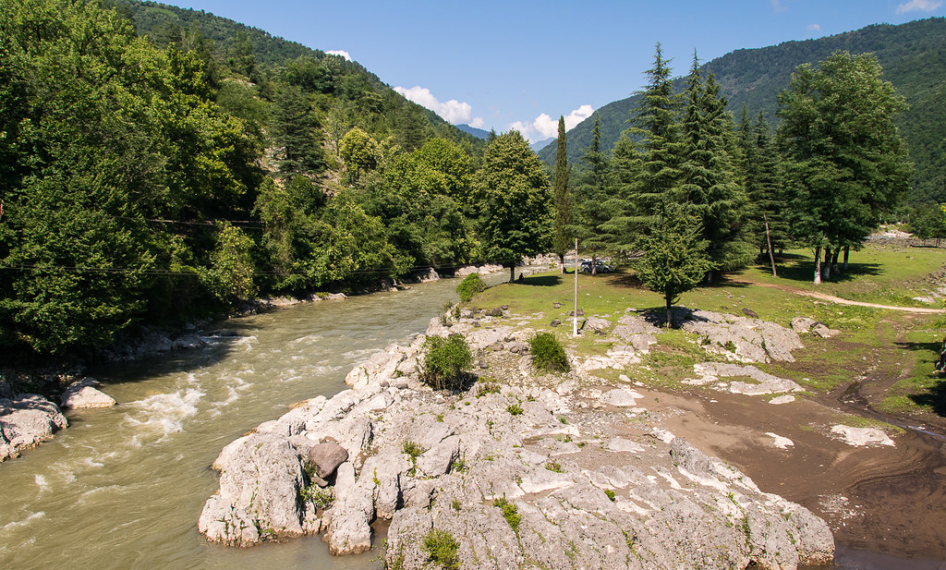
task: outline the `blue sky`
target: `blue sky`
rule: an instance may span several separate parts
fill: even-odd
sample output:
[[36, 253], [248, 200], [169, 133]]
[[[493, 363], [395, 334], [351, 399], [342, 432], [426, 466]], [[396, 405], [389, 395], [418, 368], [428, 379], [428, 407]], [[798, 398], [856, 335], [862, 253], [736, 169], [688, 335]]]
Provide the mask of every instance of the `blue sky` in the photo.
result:
[[205, 10], [321, 50], [342, 50], [390, 85], [450, 121], [503, 131], [516, 127], [533, 141], [554, 135], [559, 115], [566, 115], [569, 128], [596, 109], [641, 89], [644, 71], [650, 66], [655, 44], [661, 42], [676, 75], [687, 72], [694, 48], [704, 62], [737, 49], [758, 47], [840, 33], [877, 23], [897, 24], [926, 17], [946, 15], [944, 0], [665, 0], [661, 2], [606, 0], [567, 1], [563, 0], [396, 1], [208, 0], [163, 0], [174, 5]]

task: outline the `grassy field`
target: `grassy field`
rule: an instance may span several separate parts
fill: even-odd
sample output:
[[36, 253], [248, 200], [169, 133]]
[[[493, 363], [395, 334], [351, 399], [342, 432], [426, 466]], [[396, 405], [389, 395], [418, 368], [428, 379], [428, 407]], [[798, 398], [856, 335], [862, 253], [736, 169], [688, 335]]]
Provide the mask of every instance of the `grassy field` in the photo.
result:
[[[792, 318], [806, 315], [843, 332], [833, 340], [804, 335], [805, 348], [795, 352], [796, 362], [758, 365], [767, 372], [797, 381], [814, 395], [848, 385], [863, 375], [884, 390], [869, 395], [881, 411], [904, 414], [920, 411], [946, 416], [946, 382], [931, 374], [946, 327], [944, 316], [912, 314], [857, 306], [839, 305], [797, 295], [788, 289], [814, 290], [857, 301], [904, 306], [925, 306], [911, 298], [930, 294], [946, 263], [946, 249], [868, 245], [861, 251], [852, 253], [850, 268], [839, 280], [817, 286], [809, 282], [814, 265], [811, 256], [795, 250], [779, 267], [780, 277], [774, 279], [766, 266], [754, 266], [728, 276], [721, 284], [701, 287], [682, 296], [681, 306], [742, 315], [747, 308], [763, 319], [788, 327]], [[530, 315], [530, 327], [555, 333], [570, 350], [585, 354], [604, 354], [611, 346], [590, 335], [572, 339], [569, 313], [573, 307], [574, 275], [549, 272], [492, 288], [478, 295], [470, 304], [485, 308], [506, 304], [518, 315]], [[693, 375], [693, 363], [723, 359], [720, 355], [706, 352], [693, 335], [680, 330], [665, 331], [643, 363], [621, 372], [601, 372], [604, 377], [622, 374], [655, 387], [681, 387], [680, 381]], [[579, 306], [587, 314], [616, 320], [628, 310], [662, 310], [662, 297], [642, 287], [630, 271], [595, 276], [579, 275]], [[559, 328], [549, 325], [554, 318], [563, 322]]]

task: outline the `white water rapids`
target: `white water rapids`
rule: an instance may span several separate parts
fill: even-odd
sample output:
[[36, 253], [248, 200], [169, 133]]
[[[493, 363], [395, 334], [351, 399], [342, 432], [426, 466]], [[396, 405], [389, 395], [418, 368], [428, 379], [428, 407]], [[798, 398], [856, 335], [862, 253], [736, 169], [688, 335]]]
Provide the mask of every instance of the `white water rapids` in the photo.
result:
[[209, 467], [223, 446], [264, 421], [277, 418], [294, 402], [322, 394], [330, 396], [345, 388], [344, 377], [354, 365], [392, 342], [406, 342], [456, 298], [454, 279], [414, 286], [412, 290], [300, 305], [266, 314], [219, 323], [223, 334], [209, 334], [210, 346], [125, 365], [111, 365], [92, 374], [105, 383], [102, 389], [120, 402], [116, 408], [69, 414], [71, 425], [46, 444], [0, 466], [0, 568], [190, 569], [197, 568], [328, 568], [381, 568], [377, 550], [358, 557], [332, 558], [319, 537], [310, 537], [243, 550], [208, 544], [196, 530], [196, 521], [205, 500], [216, 491], [218, 477]]

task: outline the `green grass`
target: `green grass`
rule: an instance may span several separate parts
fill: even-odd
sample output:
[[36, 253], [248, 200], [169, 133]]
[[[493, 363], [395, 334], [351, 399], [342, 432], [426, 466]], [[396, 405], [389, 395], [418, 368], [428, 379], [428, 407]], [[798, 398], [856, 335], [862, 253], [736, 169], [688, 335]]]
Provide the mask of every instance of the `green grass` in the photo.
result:
[[913, 300], [912, 297], [923, 295], [927, 292], [926, 276], [940, 269], [946, 264], [946, 250], [935, 248], [907, 247], [882, 244], [868, 244], [860, 251], [852, 251], [848, 271], [819, 286], [812, 283], [814, 269], [813, 252], [809, 250], [791, 250], [787, 252], [788, 258], [778, 265], [779, 278], [773, 278], [768, 266], [756, 266], [748, 268], [733, 276], [737, 277], [741, 275], [756, 281], [779, 284], [788, 284], [794, 287], [818, 291], [857, 301], [908, 306], [930, 306]]
[[[911, 298], [927, 294], [932, 285], [929, 276], [946, 265], [946, 250], [869, 244], [862, 251], [852, 252], [850, 269], [836, 281], [816, 286], [810, 282], [813, 265], [810, 251], [792, 251], [779, 266], [780, 278], [773, 278], [766, 265], [754, 266], [732, 274], [720, 284], [700, 287], [683, 295], [680, 304], [692, 308], [742, 315], [744, 309], [751, 309], [763, 319], [788, 327], [792, 318], [805, 315], [843, 332], [839, 338], [825, 339], [803, 334], [804, 348], [793, 352], [796, 362], [757, 365], [769, 373], [794, 380], [811, 392], [828, 391], [850, 383], [867, 371], [888, 378], [903, 375], [878, 405], [879, 410], [900, 413], [926, 409], [946, 416], [946, 382], [931, 374], [946, 323], [946, 317], [901, 314], [868, 307], [840, 305], [805, 297], [780, 288], [815, 290], [847, 299], [904, 306], [922, 305]], [[598, 335], [585, 334], [573, 339], [569, 314], [574, 305], [572, 274], [545, 273], [528, 277], [519, 282], [497, 286], [478, 295], [471, 305], [485, 307], [508, 304], [512, 312], [522, 315], [544, 314], [529, 325], [535, 329], [553, 333], [569, 352], [587, 356], [605, 354], [613, 346]], [[656, 388], [683, 389], [682, 380], [693, 376], [694, 363], [726, 360], [723, 355], [705, 351], [695, 336], [677, 329], [662, 332], [641, 364], [621, 370], [600, 370], [593, 373], [604, 381], [615, 382], [621, 374]], [[630, 269], [594, 277], [579, 275], [579, 305], [587, 317], [597, 316], [616, 321], [630, 309], [663, 311], [662, 297], [642, 287]], [[550, 327], [552, 318], [563, 321], [560, 327]], [[906, 329], [906, 342], [900, 339]]]

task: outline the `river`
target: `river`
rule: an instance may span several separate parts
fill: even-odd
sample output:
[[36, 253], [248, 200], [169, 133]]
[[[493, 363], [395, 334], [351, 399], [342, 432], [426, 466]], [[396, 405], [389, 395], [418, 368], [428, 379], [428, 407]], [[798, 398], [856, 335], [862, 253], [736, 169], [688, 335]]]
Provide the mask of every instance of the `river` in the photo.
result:
[[344, 389], [344, 376], [357, 363], [393, 342], [404, 342], [425, 329], [430, 319], [456, 298], [456, 280], [443, 280], [395, 293], [383, 293], [295, 306], [260, 315], [229, 320], [218, 325], [234, 337], [210, 334], [208, 347], [128, 364], [112, 365], [93, 372], [120, 405], [111, 409], [69, 414], [71, 427], [19, 459], [0, 464], [0, 568], [190, 569], [199, 568], [319, 568], [346, 569], [381, 568], [377, 551], [355, 557], [332, 558], [320, 538], [311, 537], [244, 550], [208, 544], [197, 531], [196, 522], [205, 500], [217, 490], [218, 476], [209, 466], [224, 446], [262, 422], [282, 415], [293, 402], [321, 395], [330, 396]]

